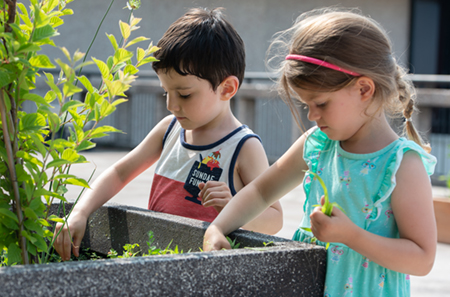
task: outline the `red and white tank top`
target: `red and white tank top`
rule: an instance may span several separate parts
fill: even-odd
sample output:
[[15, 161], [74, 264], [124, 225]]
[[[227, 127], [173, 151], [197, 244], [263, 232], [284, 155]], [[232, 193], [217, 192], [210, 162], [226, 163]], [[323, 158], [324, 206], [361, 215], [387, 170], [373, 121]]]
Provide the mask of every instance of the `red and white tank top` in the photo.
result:
[[163, 141], [163, 149], [159, 160], [156, 166], [149, 200], [148, 209], [160, 212], [172, 214], [210, 222], [214, 220], [218, 213], [213, 207], [203, 207], [198, 196], [199, 192], [198, 183], [212, 180], [225, 182], [229, 187], [233, 196], [236, 192], [233, 181], [234, 167], [241, 148], [246, 140], [252, 137], [261, 138], [245, 125], [239, 127], [223, 138], [213, 144], [200, 146], [191, 145], [185, 142], [185, 131], [174, 117], [166, 132]]

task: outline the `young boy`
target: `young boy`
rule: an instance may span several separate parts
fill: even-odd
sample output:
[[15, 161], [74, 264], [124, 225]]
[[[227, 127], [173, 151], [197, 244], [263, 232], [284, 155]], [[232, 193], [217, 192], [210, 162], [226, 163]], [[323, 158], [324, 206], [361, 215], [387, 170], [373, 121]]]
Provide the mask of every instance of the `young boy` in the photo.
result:
[[[88, 217], [92, 213], [115, 195], [127, 184], [157, 161], [149, 202], [148, 209], [212, 222], [234, 194], [268, 168], [268, 161], [259, 138], [246, 126], [241, 124], [232, 113], [230, 107], [230, 100], [236, 93], [243, 79], [245, 67], [245, 53], [243, 41], [229, 22], [224, 19], [220, 9], [209, 10], [201, 9], [192, 9], [171, 25], [157, 45], [161, 48], [154, 54], [159, 61], [152, 64], [159, 78], [167, 100], [167, 109], [173, 114], [160, 121], [137, 147], [101, 174], [74, 208], [66, 225], [54, 243], [54, 247], [64, 260], [70, 259], [71, 249], [75, 256], [79, 256], [79, 246], [84, 234]], [[272, 234], [278, 232], [282, 226], [282, 212], [280, 204], [277, 202], [265, 212], [244, 227], [245, 229]], [[55, 234], [63, 225], [57, 224]], [[69, 234], [68, 228], [73, 239], [73, 246]]]

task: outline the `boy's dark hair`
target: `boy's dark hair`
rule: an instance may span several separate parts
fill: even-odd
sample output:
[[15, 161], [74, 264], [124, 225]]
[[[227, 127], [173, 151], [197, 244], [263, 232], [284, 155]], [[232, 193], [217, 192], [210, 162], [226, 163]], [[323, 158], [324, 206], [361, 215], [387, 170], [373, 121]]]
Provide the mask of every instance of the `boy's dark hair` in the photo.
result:
[[155, 72], [174, 70], [181, 75], [194, 75], [202, 79], [208, 80], [211, 84], [214, 91], [226, 77], [233, 75], [237, 77], [241, 86], [245, 70], [245, 50], [243, 41], [232, 25], [224, 19], [222, 12], [222, 8], [218, 8], [211, 10], [200, 8], [195, 8], [188, 11], [171, 25], [157, 44], [160, 48], [154, 55], [159, 61], [153, 62], [152, 66]]

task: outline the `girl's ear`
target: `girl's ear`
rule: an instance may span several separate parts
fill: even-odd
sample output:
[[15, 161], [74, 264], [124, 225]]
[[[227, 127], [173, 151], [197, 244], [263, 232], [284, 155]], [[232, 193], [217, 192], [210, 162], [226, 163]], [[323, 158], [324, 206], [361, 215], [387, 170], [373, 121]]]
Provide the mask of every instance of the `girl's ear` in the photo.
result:
[[372, 98], [375, 91], [375, 85], [374, 81], [370, 78], [364, 76], [357, 79], [356, 86], [358, 87], [361, 98], [364, 101], [369, 100]]
[[219, 86], [218, 91], [219, 91], [221, 96], [221, 100], [225, 101], [229, 100], [235, 95], [239, 88], [239, 79], [235, 76], [227, 76], [222, 82]]

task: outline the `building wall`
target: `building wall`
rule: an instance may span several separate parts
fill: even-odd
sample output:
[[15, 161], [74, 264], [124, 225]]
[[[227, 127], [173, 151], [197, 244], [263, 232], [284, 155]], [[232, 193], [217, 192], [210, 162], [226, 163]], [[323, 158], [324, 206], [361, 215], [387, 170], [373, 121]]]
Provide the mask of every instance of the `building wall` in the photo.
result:
[[[391, 37], [396, 55], [406, 66], [408, 55], [410, 16], [410, 0], [379, 0], [375, 1], [361, 0], [342, 0], [338, 2], [329, 0], [280, 0], [276, 1], [262, 0], [155, 0], [151, 1], [143, 0], [140, 9], [134, 12], [135, 16], [143, 19], [140, 24], [141, 28], [133, 33], [135, 37], [143, 35], [150, 37], [156, 44], [170, 24], [178, 18], [190, 7], [224, 7], [227, 17], [241, 35], [246, 45], [248, 71], [265, 71], [265, 53], [274, 33], [289, 28], [295, 19], [301, 12], [338, 3], [345, 7], [359, 7], [364, 15], [369, 15], [382, 24]], [[111, 1], [75, 0], [67, 6], [74, 10], [74, 15], [65, 17], [65, 24], [59, 28], [60, 36], [55, 38], [56, 46], [65, 46], [72, 53], [77, 49], [85, 53], [101, 19]], [[92, 48], [89, 55], [97, 58], [104, 58], [112, 54], [112, 49], [105, 33], [112, 33], [118, 37], [120, 33], [118, 24], [119, 20], [127, 21], [129, 14], [129, 10], [124, 8], [126, 2], [122, 0], [115, 1], [99, 32], [97, 39]], [[63, 57], [59, 49], [49, 47], [44, 50], [52, 58]], [[144, 69], [151, 70], [150, 64]], [[141, 47], [148, 46], [143, 42]]]

